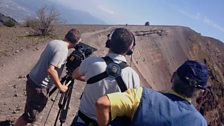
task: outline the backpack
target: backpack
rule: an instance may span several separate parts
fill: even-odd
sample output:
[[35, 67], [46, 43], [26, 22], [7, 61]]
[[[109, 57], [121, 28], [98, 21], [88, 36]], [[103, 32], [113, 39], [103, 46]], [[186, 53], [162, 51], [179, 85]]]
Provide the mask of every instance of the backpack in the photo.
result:
[[107, 57], [102, 57], [105, 62], [106, 62], [107, 66], [105, 71], [88, 79], [87, 82], [87, 84], [92, 84], [101, 80], [109, 76], [114, 78], [118, 84], [118, 85], [122, 92], [126, 91], [127, 89], [127, 88], [121, 76], [121, 70], [129, 66], [126, 64], [128, 63], [124, 62], [119, 63], [119, 64], [114, 62], [110, 57], [106, 56]]

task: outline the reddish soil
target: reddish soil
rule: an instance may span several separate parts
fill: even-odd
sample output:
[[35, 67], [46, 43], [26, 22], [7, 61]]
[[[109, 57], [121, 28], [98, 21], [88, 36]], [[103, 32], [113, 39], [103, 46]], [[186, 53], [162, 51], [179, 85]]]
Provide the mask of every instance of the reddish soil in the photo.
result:
[[[170, 26], [120, 26], [70, 25], [62, 25], [64, 26], [59, 26], [55, 29], [54, 36], [49, 37], [39, 37], [29, 36], [29, 28], [18, 26], [11, 28], [0, 26], [0, 98], [1, 96], [0, 105], [0, 122], [7, 120], [15, 121], [23, 112], [25, 101], [25, 82], [26, 80], [25, 75], [27, 74], [38, 59], [41, 52], [44, 48], [49, 40], [56, 39], [63, 39], [65, 33], [71, 28], [76, 27], [83, 33], [82, 38], [83, 42], [92, 46], [98, 49], [94, 54], [95, 55], [104, 56], [108, 51], [105, 47], [106, 35], [115, 27], [126, 27], [136, 34], [136, 41], [137, 45], [134, 51], [133, 59], [131, 65], [139, 74], [141, 78], [141, 85], [144, 86], [151, 87], [157, 90], [164, 90], [170, 88], [170, 77], [177, 67], [187, 59], [196, 59], [207, 63], [210, 69], [210, 77], [209, 84], [217, 102], [215, 102], [211, 108], [205, 110], [205, 116], [208, 122], [214, 126], [221, 125], [221, 121], [224, 125], [224, 117], [222, 108], [224, 107], [223, 96], [224, 98], [224, 64], [223, 66], [224, 58], [223, 56], [224, 52], [224, 44], [212, 38], [203, 37], [199, 34], [186, 27]], [[38, 122], [33, 125], [37, 126], [42, 125], [50, 126], [53, 125], [58, 111], [58, 107], [57, 105], [59, 97], [55, 98], [56, 93], [52, 97]], [[76, 81], [71, 100], [70, 107], [67, 119], [64, 125], [70, 125], [79, 104], [79, 98], [84, 86], [82, 82]], [[49, 115], [48, 114], [54, 100], [55, 102]], [[127, 57], [129, 62], [131, 60]]]

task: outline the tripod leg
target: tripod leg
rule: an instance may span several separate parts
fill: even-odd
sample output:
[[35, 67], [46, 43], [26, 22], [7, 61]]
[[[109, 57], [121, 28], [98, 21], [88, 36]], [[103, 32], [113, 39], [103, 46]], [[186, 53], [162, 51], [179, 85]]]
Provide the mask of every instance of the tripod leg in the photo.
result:
[[[67, 116], [67, 112], [69, 107], [69, 104], [72, 92], [74, 81], [71, 77], [67, 76], [66, 76], [64, 77], [63, 77], [61, 82], [68, 86], [68, 91], [67, 91], [64, 93], [62, 93], [58, 104], [59, 108], [56, 119], [55, 118], [54, 126], [56, 126], [58, 118], [60, 119], [61, 124], [62, 125], [65, 121]], [[57, 88], [56, 87], [54, 88], [50, 91], [49, 95], [50, 97]], [[60, 118], [59, 117], [60, 114]]]
[[59, 108], [57, 116], [55, 120], [54, 126], [56, 126], [58, 118], [59, 118], [59, 114], [60, 116], [63, 111], [63, 109], [65, 105], [67, 99], [68, 91], [62, 94], [61, 95], [60, 100], [59, 98], [59, 103], [58, 104]]
[[[48, 119], [52, 109], [54, 105], [55, 101], [54, 100], [51, 106], [45, 121], [44, 126], [46, 125]], [[56, 99], [59, 93], [59, 91], [58, 91], [55, 97], [55, 99]]]
[[[56, 126], [57, 122], [58, 119], [61, 112], [63, 105], [63, 101], [65, 100], [64, 96], [65, 98], [65, 95], [67, 92], [63, 93], [62, 93], [58, 103], [59, 108], [54, 124], [54, 126]], [[66, 76], [62, 78], [61, 82], [63, 83], [67, 81], [68, 77], [69, 76]], [[58, 87], [54, 87], [49, 94], [50, 97], [53, 93], [57, 88]], [[59, 95], [57, 94], [58, 95], [54, 98], [57, 99], [55, 98]]]
[[[54, 88], [53, 86], [53, 89], [49, 91], [49, 98], [57, 89], [56, 85]], [[67, 76], [64, 76], [61, 81], [61, 83], [64, 83], [66, 80]]]
[[68, 94], [66, 100], [67, 98], [66, 102], [66, 106], [62, 107], [64, 108], [61, 113], [60, 118], [60, 122], [63, 123], [64, 123], [67, 117], [68, 109], [69, 109], [69, 105], [70, 101], [73, 88], [74, 82], [73, 80], [71, 85], [69, 85], [69, 87]]
[[60, 115], [61, 109], [59, 109], [57, 116], [55, 120], [54, 126], [56, 126], [59, 115]]

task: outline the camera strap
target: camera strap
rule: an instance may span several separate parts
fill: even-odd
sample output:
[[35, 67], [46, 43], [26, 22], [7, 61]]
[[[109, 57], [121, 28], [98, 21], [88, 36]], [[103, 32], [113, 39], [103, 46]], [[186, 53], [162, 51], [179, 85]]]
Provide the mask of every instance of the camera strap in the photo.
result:
[[121, 70], [128, 66], [126, 62], [123, 62], [119, 63], [120, 64], [114, 62], [110, 57], [106, 56], [107, 57], [102, 57], [106, 63], [107, 65], [106, 71], [103, 72], [95, 76], [94, 76], [87, 80], [87, 84], [92, 84], [101, 80], [109, 76], [115, 78], [115, 79], [118, 84], [118, 85], [122, 92], [126, 91], [127, 89], [127, 88], [121, 76]]

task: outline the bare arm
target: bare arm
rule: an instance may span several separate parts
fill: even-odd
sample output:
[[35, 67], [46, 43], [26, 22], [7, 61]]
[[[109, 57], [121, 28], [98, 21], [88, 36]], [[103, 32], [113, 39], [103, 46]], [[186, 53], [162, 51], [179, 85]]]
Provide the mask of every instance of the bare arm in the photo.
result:
[[61, 84], [58, 73], [55, 66], [51, 65], [48, 67], [48, 73], [53, 81], [56, 87], [62, 92], [66, 92], [68, 88], [67, 86]]
[[76, 79], [81, 81], [85, 81], [85, 77], [84, 76], [80, 74], [79, 69], [79, 67], [75, 69], [72, 74], [73, 79]]
[[109, 124], [110, 120], [110, 110], [111, 112], [110, 108], [111, 108], [110, 102], [107, 96], [102, 96], [104, 97], [99, 98], [96, 103], [96, 111], [98, 123], [99, 126], [107, 126]]
[[96, 103], [96, 112], [98, 124], [100, 126], [107, 126], [111, 120], [113, 120], [117, 117], [121, 117], [125, 116], [131, 119], [133, 118], [136, 111], [139, 105], [142, 94], [143, 88], [139, 87], [140, 88], [136, 89], [131, 88], [124, 92], [117, 92], [115, 93], [107, 94], [107, 96], [103, 96], [98, 99]]

